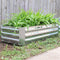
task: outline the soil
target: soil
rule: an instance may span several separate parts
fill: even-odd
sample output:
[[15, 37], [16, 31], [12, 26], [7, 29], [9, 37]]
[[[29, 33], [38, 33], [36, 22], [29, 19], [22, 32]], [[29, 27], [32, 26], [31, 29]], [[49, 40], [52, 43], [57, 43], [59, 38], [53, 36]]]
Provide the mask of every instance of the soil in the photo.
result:
[[[13, 48], [14, 48], [12, 44], [4, 43], [4, 42], [1, 42], [1, 37], [0, 37], [0, 52], [3, 51], [6, 49], [6, 46], [7, 46], [7, 50], [13, 50]], [[0, 60], [3, 60], [0, 58]], [[1, 56], [0, 57], [1, 57]]]
[[4, 50], [5, 50], [7, 44], [7, 50], [13, 50], [13, 48], [12, 44], [8, 44], [3, 42], [1, 42], [1, 36], [0, 39], [0, 52]]

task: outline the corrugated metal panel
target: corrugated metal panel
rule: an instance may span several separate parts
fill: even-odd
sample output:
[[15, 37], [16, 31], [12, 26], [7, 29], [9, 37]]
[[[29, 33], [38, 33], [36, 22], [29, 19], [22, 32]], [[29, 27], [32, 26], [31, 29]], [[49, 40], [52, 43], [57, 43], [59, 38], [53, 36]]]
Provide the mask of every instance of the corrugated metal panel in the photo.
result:
[[59, 33], [57, 32], [53, 33], [43, 35], [30, 38], [25, 39], [25, 41], [29, 41], [34, 40], [39, 38], [43, 38], [49, 36], [55, 35]]
[[6, 32], [1, 31], [2, 34], [11, 35], [15, 36], [19, 36], [19, 34], [8, 33]]
[[[1, 29], [2, 37], [1, 35], [2, 41], [5, 41], [7, 38], [7, 42], [10, 41], [14, 41], [22, 43], [22, 42], [34, 40], [45, 37], [54, 35], [58, 34], [58, 25], [53, 24], [55, 25], [50, 25], [44, 26], [46, 25], [41, 26], [37, 26], [29, 27], [29, 29], [27, 29], [27, 27], [15, 29], [17, 28], [14, 28], [6, 27], [2, 26], [1, 28], [2, 30]], [[15, 34], [15, 31], [18, 31], [18, 33], [16, 32]], [[12, 32], [10, 32], [11, 30]], [[13, 30], [14, 31], [12, 31], [12, 30]]]
[[30, 31], [39, 30], [42, 29], [40, 30], [45, 29], [49, 28], [47, 29], [51, 28], [58, 27], [58, 24], [51, 24], [49, 25], [44, 25], [36, 26], [28, 27], [30, 28], [25, 27], [25, 31], [27, 32]]
[[8, 27], [3, 27], [2, 25], [1, 29], [8, 29], [6, 30], [10, 29], [8, 30], [13, 30], [16, 31], [14, 30], [18, 31], [19, 29]]
[[7, 39], [13, 41], [11, 40], [15, 41], [19, 41], [19, 39], [16, 39], [7, 37], [1, 36], [2, 39]]
[[41, 30], [37, 31], [29, 32], [24, 35], [27, 37], [37, 35], [46, 33], [53, 32], [58, 30], [58, 28], [50, 28], [52, 29]]

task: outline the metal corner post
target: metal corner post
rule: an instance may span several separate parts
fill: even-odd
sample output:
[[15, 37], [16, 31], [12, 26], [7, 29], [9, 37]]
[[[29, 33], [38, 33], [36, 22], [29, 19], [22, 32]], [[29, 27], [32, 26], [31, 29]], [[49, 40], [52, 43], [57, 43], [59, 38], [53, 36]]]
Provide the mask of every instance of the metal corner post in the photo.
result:
[[19, 28], [19, 41], [21, 42], [18, 42], [22, 45], [25, 45], [25, 28], [23, 27], [24, 28]]

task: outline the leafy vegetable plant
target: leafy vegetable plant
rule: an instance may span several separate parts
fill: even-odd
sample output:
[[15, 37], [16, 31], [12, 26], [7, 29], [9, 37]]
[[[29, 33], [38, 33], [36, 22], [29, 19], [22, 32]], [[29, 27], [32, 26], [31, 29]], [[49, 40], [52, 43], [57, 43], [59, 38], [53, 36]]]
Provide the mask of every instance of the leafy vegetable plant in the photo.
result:
[[27, 11], [21, 10], [22, 11], [18, 14], [14, 14], [11, 20], [6, 24], [3, 25], [6, 26], [10, 26], [18, 28], [19, 27], [27, 27], [32, 26], [43, 25], [50, 24], [54, 24], [58, 23], [58, 19], [54, 18], [54, 14], [47, 14], [45, 15], [39, 11], [35, 13], [34, 12], [30, 10], [26, 12]]

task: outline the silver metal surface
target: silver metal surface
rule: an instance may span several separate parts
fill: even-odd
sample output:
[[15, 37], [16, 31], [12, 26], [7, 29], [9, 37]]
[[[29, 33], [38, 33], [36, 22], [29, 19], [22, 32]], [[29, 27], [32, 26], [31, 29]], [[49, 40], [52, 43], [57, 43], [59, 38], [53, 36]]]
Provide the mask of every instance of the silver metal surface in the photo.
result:
[[53, 33], [42, 35], [30, 38], [25, 39], [25, 41], [28, 41], [36, 39], [45, 37], [50, 36], [57, 34], [58, 34], [58, 32], [54, 32], [56, 33]]
[[18, 31], [19, 29], [8, 27], [3, 27], [2, 25], [1, 29], [7, 29], [11, 30]]
[[19, 39], [16, 39], [7, 37], [1, 36], [2, 39], [6, 39], [15, 41], [19, 41]]
[[36, 31], [25, 33], [26, 38], [27, 37], [37, 35], [45, 33], [54, 32], [52, 31], [57, 31], [59, 29], [57, 28], [52, 28], [50, 29], [42, 30]]
[[15, 36], [19, 36], [19, 34], [10, 33], [1, 31], [2, 34], [10, 35]]
[[[10, 41], [17, 41], [17, 42], [20, 42], [23, 45], [23, 41], [25, 43], [25, 41], [32, 41], [33, 40], [50, 36], [58, 34], [58, 25], [55, 25], [55, 26], [54, 25], [50, 25], [50, 26], [48, 25], [48, 27], [44, 25], [44, 26], [42, 26], [42, 28], [41, 28], [41, 26], [36, 26], [36, 27], [34, 26], [33, 27], [29, 27], [29, 32], [28, 29], [24, 27], [23, 28], [16, 29], [16, 28], [4, 27], [3, 26], [1, 27], [1, 33], [2, 33], [1, 37], [3, 41], [5, 39], [6, 40], [7, 39], [7, 43], [10, 40]], [[16, 34], [11, 32], [11, 33], [9, 31], [19, 31], [19, 33]], [[15, 39], [15, 37], [20, 37]], [[37, 27], [40, 27], [40, 28], [37, 28]], [[14, 36], [13, 38], [12, 36]], [[60, 29], [60, 26], [59, 26]], [[4, 31], [4, 30], [6, 30]], [[43, 29], [42, 29], [43, 28]], [[60, 30], [59, 30], [60, 31]], [[8, 31], [8, 32], [7, 31]], [[4, 36], [5, 35], [5, 36]], [[8, 36], [7, 35], [8, 35]], [[26, 38], [27, 37], [27, 38]]]

